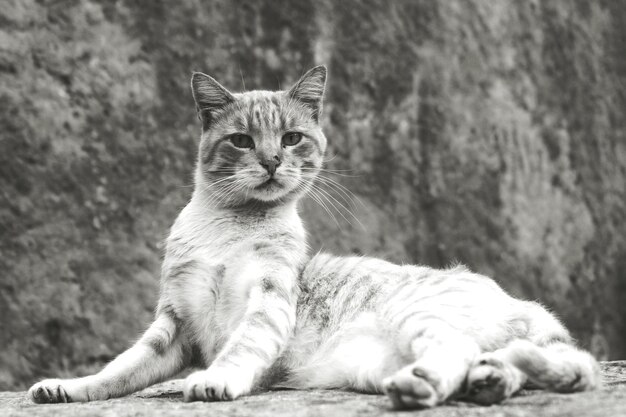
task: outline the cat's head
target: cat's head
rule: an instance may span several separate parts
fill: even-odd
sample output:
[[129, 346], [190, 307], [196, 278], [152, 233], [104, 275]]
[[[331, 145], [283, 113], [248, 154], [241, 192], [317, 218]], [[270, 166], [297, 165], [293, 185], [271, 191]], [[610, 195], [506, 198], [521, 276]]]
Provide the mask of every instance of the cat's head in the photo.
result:
[[202, 73], [193, 73], [191, 85], [198, 113], [202, 123], [202, 133], [196, 177], [196, 191], [205, 194], [212, 205], [227, 207], [246, 205], [251, 203], [278, 204], [298, 198], [306, 191], [321, 168], [327, 141], [320, 127], [320, 120], [326, 76], [326, 67], [318, 66], [308, 71], [289, 91], [254, 91], [239, 93], [231, 93], [210, 76]]

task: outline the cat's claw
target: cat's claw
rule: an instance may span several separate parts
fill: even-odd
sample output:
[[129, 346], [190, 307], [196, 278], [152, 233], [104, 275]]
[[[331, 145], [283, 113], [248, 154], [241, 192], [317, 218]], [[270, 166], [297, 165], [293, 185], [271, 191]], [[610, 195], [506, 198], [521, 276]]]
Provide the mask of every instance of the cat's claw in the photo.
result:
[[442, 401], [442, 396], [436, 387], [439, 385], [437, 378], [432, 375], [421, 368], [413, 366], [409, 366], [400, 370], [392, 376], [383, 380], [383, 390], [388, 395], [395, 409], [428, 408], [433, 407]]
[[28, 396], [36, 403], [42, 404], [43, 403], [67, 403], [72, 402], [72, 400], [61, 383], [62, 381], [58, 379], [49, 379], [40, 382], [31, 387], [28, 392]]
[[192, 374], [185, 379], [183, 390], [184, 399], [186, 402], [197, 401], [219, 401], [232, 400], [234, 397], [224, 382], [211, 377], [208, 373], [208, 371], [201, 371]]

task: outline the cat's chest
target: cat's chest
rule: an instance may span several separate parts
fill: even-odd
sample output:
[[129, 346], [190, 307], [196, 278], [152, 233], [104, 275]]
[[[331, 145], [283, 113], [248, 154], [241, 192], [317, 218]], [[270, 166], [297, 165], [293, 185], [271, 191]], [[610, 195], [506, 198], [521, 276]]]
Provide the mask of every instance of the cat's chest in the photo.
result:
[[168, 259], [163, 265], [170, 263], [169, 271], [164, 271], [165, 277], [162, 284], [173, 304], [174, 309], [189, 331], [193, 334], [192, 339], [199, 341], [204, 358], [210, 361], [240, 323], [246, 311], [250, 290], [254, 284], [262, 265], [249, 255], [253, 244], [247, 239], [240, 239], [228, 244], [229, 236], [222, 236], [223, 243], [213, 241], [212, 244], [197, 243], [190, 249], [180, 249], [184, 256], [175, 261]]
[[193, 234], [187, 233], [180, 236], [170, 237], [166, 259], [163, 266], [166, 285], [174, 282], [180, 267], [185, 269], [185, 275], [177, 284], [183, 296], [181, 302], [191, 315], [208, 318], [214, 318], [220, 323], [239, 316], [240, 310], [245, 307], [250, 288], [264, 266], [255, 253], [255, 243], [263, 240], [263, 233], [251, 228], [246, 231], [232, 227], [208, 227], [202, 230], [195, 230]]
[[271, 259], [279, 259], [283, 262], [299, 264], [306, 255], [304, 235], [299, 229], [299, 223], [292, 225], [287, 222], [264, 223], [223, 221], [219, 219], [201, 222], [191, 219], [185, 222], [177, 222], [169, 238], [166, 256], [163, 266], [163, 288], [175, 305], [175, 310], [181, 312], [182, 319], [189, 323], [195, 337], [206, 342], [205, 357], [210, 357], [214, 349], [218, 348], [239, 324], [247, 308], [251, 288], [260, 281], [264, 273], [272, 270]]

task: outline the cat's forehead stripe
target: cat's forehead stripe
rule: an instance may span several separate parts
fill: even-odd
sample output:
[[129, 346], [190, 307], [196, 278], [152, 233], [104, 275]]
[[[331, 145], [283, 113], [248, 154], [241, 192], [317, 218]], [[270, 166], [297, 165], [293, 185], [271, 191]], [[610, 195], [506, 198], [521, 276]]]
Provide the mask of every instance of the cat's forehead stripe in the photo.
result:
[[237, 101], [227, 108], [215, 113], [213, 119], [213, 125], [221, 125], [225, 130], [229, 127], [241, 132], [257, 133], [271, 131], [284, 132], [302, 123], [303, 115], [308, 109], [303, 106], [279, 93], [260, 91], [243, 93], [239, 95]]
[[279, 128], [276, 124], [280, 110], [280, 102], [276, 100], [273, 96], [261, 96], [263, 97], [254, 98], [251, 102], [249, 117], [249, 129], [269, 130]]
[[233, 124], [236, 129], [241, 132], [245, 132], [248, 131], [248, 123], [247, 119], [244, 114], [240, 112], [236, 114], [234, 120], [233, 119]]

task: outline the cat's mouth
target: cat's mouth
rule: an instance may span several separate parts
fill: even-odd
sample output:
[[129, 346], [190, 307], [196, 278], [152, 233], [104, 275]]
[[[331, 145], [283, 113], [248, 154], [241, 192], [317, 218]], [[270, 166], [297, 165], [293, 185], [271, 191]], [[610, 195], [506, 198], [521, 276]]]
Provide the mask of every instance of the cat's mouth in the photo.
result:
[[248, 190], [251, 192], [250, 196], [255, 199], [265, 201], [274, 201], [282, 198], [291, 192], [292, 188], [290, 181], [286, 178], [278, 178], [274, 175], [262, 179], [262, 182]]
[[274, 177], [271, 177], [264, 182], [254, 187], [255, 189], [260, 190], [269, 190], [273, 189], [282, 188], [282, 186], [278, 180]]

